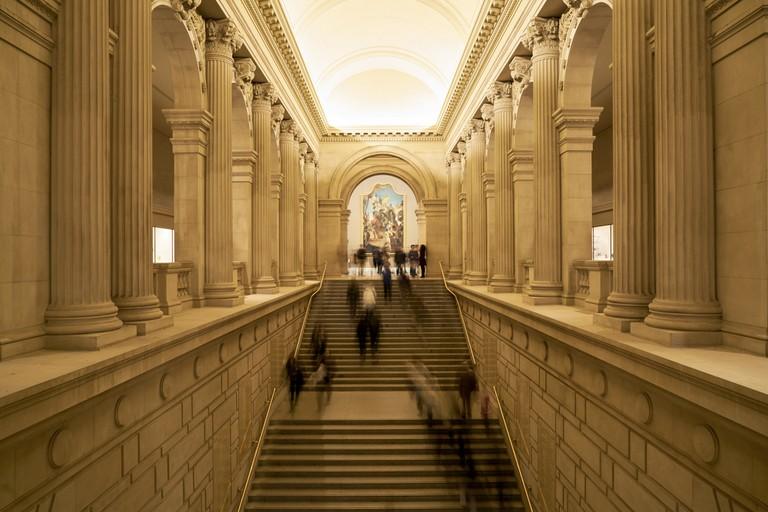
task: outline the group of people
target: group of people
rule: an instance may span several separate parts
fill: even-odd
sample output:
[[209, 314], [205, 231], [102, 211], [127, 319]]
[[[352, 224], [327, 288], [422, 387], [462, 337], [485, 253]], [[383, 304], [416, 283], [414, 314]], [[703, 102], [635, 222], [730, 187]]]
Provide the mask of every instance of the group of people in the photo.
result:
[[[356, 333], [359, 349], [361, 359], [365, 359], [367, 351], [367, 342], [370, 338], [371, 351], [375, 354], [378, 349], [378, 344], [381, 324], [381, 320], [375, 308], [376, 304], [376, 292], [371, 284], [366, 285], [361, 292], [358, 282], [354, 278], [348, 283], [347, 294], [347, 302], [350, 309], [350, 313], [353, 318], [357, 317], [358, 304], [362, 295], [362, 302], [364, 309], [363, 314], [359, 316], [356, 327]], [[385, 297], [391, 296], [391, 291], [388, 292], [385, 284]], [[388, 262], [387, 265], [387, 270], [390, 276], [390, 291], [391, 289], [391, 272], [388, 271]]]
[[[395, 250], [394, 260], [397, 275], [409, 273], [412, 278], [418, 277], [419, 273], [421, 278], [426, 278], [427, 258], [427, 248], [425, 244], [418, 245], [413, 243], [406, 254], [402, 249]], [[383, 274], [386, 267], [390, 266], [390, 255], [386, 249], [374, 248], [371, 254], [373, 267], [379, 275]], [[368, 253], [365, 246], [361, 245], [353, 255], [353, 261], [358, 275], [363, 276], [365, 270], [368, 257]]]

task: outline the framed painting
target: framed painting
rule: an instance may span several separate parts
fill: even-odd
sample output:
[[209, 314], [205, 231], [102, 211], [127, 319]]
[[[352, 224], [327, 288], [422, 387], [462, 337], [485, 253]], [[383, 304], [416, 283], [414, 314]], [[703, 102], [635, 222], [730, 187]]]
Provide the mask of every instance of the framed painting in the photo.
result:
[[376, 184], [370, 193], [362, 195], [362, 226], [363, 232], [362, 236], [363, 244], [369, 253], [377, 248], [389, 252], [393, 252], [402, 249], [405, 238], [405, 196], [396, 192], [390, 184]]

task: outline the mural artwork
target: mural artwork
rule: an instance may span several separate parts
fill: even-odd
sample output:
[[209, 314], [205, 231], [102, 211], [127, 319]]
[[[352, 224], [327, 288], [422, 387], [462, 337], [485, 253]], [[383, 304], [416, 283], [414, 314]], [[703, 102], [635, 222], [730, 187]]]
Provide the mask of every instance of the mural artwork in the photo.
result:
[[362, 205], [363, 243], [367, 251], [371, 252], [376, 248], [392, 252], [402, 249], [405, 238], [405, 196], [395, 192], [390, 184], [376, 184], [370, 194], [362, 194]]

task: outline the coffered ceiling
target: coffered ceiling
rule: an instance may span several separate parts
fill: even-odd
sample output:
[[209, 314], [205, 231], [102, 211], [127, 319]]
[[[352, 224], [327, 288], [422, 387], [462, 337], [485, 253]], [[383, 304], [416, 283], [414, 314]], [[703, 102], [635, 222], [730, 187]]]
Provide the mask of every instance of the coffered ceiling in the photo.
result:
[[366, 130], [425, 130], [436, 124], [484, 0], [280, 0], [331, 130], [345, 131]]

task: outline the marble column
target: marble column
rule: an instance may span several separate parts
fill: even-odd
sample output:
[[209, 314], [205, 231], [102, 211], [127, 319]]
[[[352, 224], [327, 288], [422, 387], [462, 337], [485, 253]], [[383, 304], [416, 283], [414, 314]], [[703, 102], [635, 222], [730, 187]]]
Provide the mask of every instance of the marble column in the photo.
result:
[[298, 219], [299, 219], [297, 232], [298, 250], [297, 248], [298, 268], [302, 277], [302, 285], [304, 281], [303, 272], [305, 264], [304, 258], [305, 244], [305, 222], [306, 216], [307, 194], [302, 191], [299, 195], [299, 204]]
[[93, 349], [136, 335], [136, 326], [124, 326], [111, 299], [110, 274], [109, 191], [107, 150], [109, 98], [108, 49], [108, 0], [83, 0], [62, 3], [57, 22], [57, 49], [54, 53], [52, 115], [51, 226], [51, 253], [50, 302], [45, 314], [46, 344], [52, 348]]
[[466, 171], [465, 183], [467, 187], [467, 238], [468, 268], [465, 283], [469, 285], [483, 285], [487, 283], [486, 209], [482, 179], [485, 150], [485, 140], [484, 123], [482, 119], [472, 119], [468, 125], [466, 138], [467, 142]]
[[270, 202], [270, 195], [273, 152], [271, 119], [272, 113], [272, 104], [276, 99], [274, 87], [268, 83], [254, 84], [252, 110], [254, 149], [258, 155], [254, 174], [252, 208], [253, 252], [252, 258], [253, 266], [251, 283], [253, 292], [259, 294], [272, 294], [278, 291], [277, 284], [272, 274], [272, 263], [275, 258], [273, 254], [270, 228], [272, 224]]
[[534, 253], [534, 224], [533, 153], [530, 149], [513, 149], [509, 154], [509, 160], [513, 192], [513, 220], [514, 246], [513, 250], [515, 257], [514, 292], [520, 293], [524, 291], [525, 285], [525, 272], [524, 263], [528, 260], [532, 260]]
[[192, 269], [189, 289], [193, 305], [198, 308], [204, 305], [203, 282], [203, 274], [205, 266], [205, 172], [208, 149], [208, 136], [212, 120], [211, 114], [207, 110], [184, 109], [166, 109], [162, 112], [171, 129], [171, 143], [174, 161], [174, 225], [175, 259], [179, 262], [191, 263]]
[[281, 266], [280, 255], [280, 243], [281, 229], [280, 207], [284, 183], [284, 178], [281, 171], [280, 134], [280, 128], [285, 112], [284, 106], [275, 103], [272, 107], [271, 118], [272, 128], [270, 173], [270, 214], [269, 219], [270, 223], [271, 243], [270, 251], [273, 257], [271, 264], [272, 275], [275, 282], [280, 285], [279, 275]]
[[644, 324], [632, 323], [631, 332], [671, 345], [697, 345], [721, 343], [721, 308], [716, 296], [715, 269], [714, 171], [713, 166], [711, 88], [711, 68], [708, 37], [708, 23], [703, 2], [655, 0], [654, 8], [656, 46], [655, 55], [655, 117], [656, 133], [655, 146], [656, 182], [656, 292]]
[[486, 284], [489, 284], [494, 270], [496, 251], [496, 232], [495, 228], [496, 214], [496, 188], [495, 179], [496, 175], [495, 156], [495, 127], [493, 105], [485, 102], [480, 109], [482, 118], [484, 123], [485, 145], [483, 164], [483, 171], [481, 175], [486, 219], [485, 239], [486, 247]]
[[613, 284], [604, 313], [595, 315], [595, 322], [612, 326], [623, 331], [629, 331], [631, 321], [641, 321], [648, 313], [648, 306], [654, 294], [654, 202], [653, 81], [652, 59], [646, 36], [651, 20], [653, 0], [624, 0], [615, 3], [612, 20], [613, 70], [613, 193], [614, 249]]
[[462, 215], [459, 200], [459, 196], [461, 192], [461, 158], [458, 152], [451, 152], [446, 159], [447, 170], [448, 174], [449, 196], [448, 200], [449, 222], [449, 263], [446, 276], [449, 279], [460, 279], [462, 276]]
[[254, 268], [253, 259], [254, 252], [253, 225], [253, 198], [254, 176], [258, 163], [258, 154], [253, 150], [233, 150], [232, 175], [233, 260], [245, 263], [246, 273], [246, 278], [243, 283], [243, 291], [245, 295], [253, 293], [252, 285]]
[[350, 210], [346, 209], [341, 211], [340, 220], [340, 246], [339, 253], [340, 263], [342, 270], [342, 275], [345, 275], [349, 273], [349, 247], [348, 249], [349, 242], [348, 235], [349, 219], [351, 214]]
[[279, 278], [282, 286], [300, 286], [303, 281], [303, 273], [299, 271], [298, 264], [298, 214], [300, 181], [299, 170], [299, 140], [301, 136], [300, 130], [296, 122], [292, 120], [283, 120], [281, 124], [280, 138], [281, 172], [284, 180], [280, 202], [280, 257]]
[[318, 159], [314, 152], [308, 152], [305, 158], [304, 170], [305, 182], [306, 204], [304, 230], [304, 266], [303, 270], [305, 279], [316, 280], [320, 279], [320, 271], [318, 259], [318, 248], [317, 231], [318, 221], [317, 188]]
[[206, 79], [208, 90], [208, 101], [212, 119], [205, 179], [205, 250], [206, 254], [204, 291], [207, 306], [233, 306], [242, 303], [243, 299], [238, 289], [233, 270], [232, 211], [232, 122], [232, 86], [234, 74], [233, 53], [242, 45], [242, 41], [233, 22], [226, 19], [206, 21]]
[[487, 94], [487, 99], [492, 102], [494, 111], [494, 150], [496, 192], [495, 227], [493, 234], [496, 243], [493, 274], [490, 281], [489, 290], [493, 292], [513, 292], [515, 283], [515, 258], [513, 213], [514, 209], [514, 199], [512, 177], [508, 153], [511, 148], [513, 123], [513, 87], [511, 83], [505, 82], [495, 82]]
[[112, 299], [118, 308], [118, 316], [127, 324], [135, 324], [139, 335], [173, 324], [171, 317], [163, 315], [153, 288], [152, 242], [152, 92], [151, 5], [137, 0], [120, 1], [112, 0], [110, 6], [111, 25], [118, 35], [112, 69], [111, 90], [112, 94], [110, 155], [111, 211], [111, 273]]
[[461, 237], [462, 245], [462, 251], [461, 255], [462, 261], [462, 272], [461, 277], [462, 281], [466, 282], [468, 277], [469, 264], [468, 266], [469, 253], [467, 249], [468, 233], [467, 235], [469, 217], [468, 216], [468, 201], [467, 162], [466, 154], [467, 144], [463, 139], [457, 143], [457, 148], [460, 158], [460, 182], [459, 205], [461, 213], [462, 231]]
[[556, 129], [552, 116], [558, 105], [559, 24], [557, 19], [534, 18], [531, 22], [522, 43], [532, 51], [532, 79], [534, 83], [533, 97], [534, 135], [534, 187], [535, 197], [534, 279], [525, 291], [524, 302], [534, 304], [547, 304], [560, 303], [562, 290], [561, 245], [561, 188], [559, 158]]

